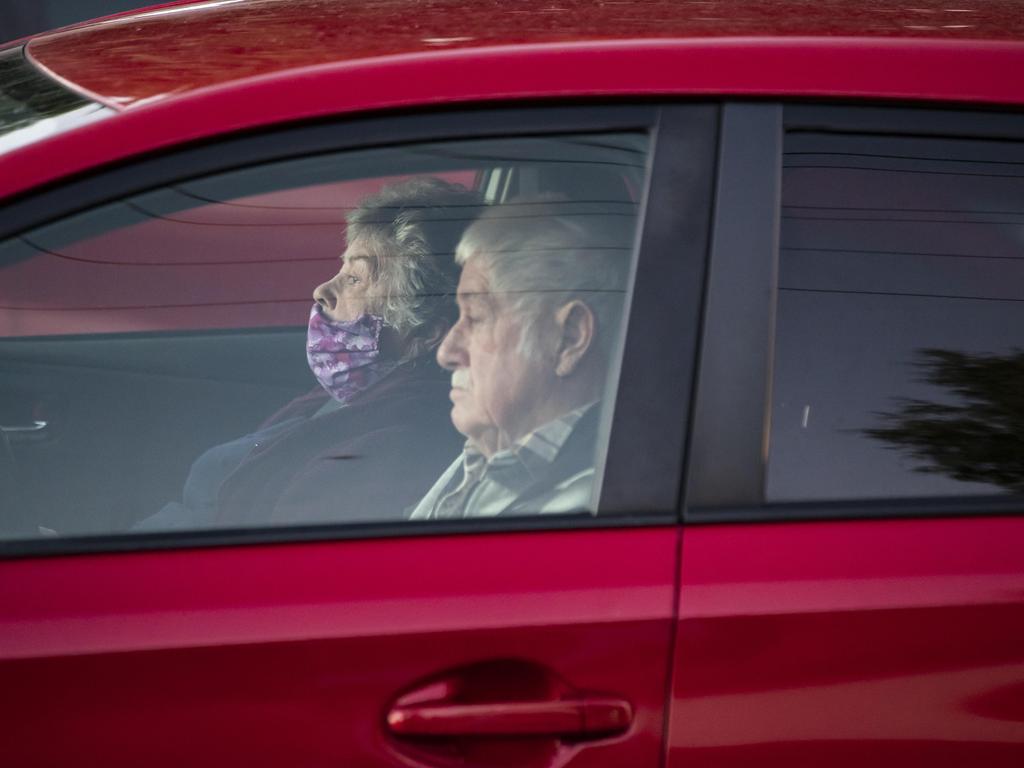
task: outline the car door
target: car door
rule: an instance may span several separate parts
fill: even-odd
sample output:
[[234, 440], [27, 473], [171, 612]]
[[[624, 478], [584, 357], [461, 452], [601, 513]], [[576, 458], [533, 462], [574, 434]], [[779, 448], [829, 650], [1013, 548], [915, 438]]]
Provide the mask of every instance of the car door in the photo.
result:
[[715, 238], [687, 502], [669, 739], [668, 766], [865, 765], [1018, 765], [1024, 757], [1024, 654], [1024, 521], [1020, 499], [1020, 344], [1023, 124], [1019, 115], [918, 109], [732, 104], [724, 109]]
[[[497, 110], [361, 120], [300, 127], [171, 152], [14, 202], [6, 212], [7, 321], [0, 386], [6, 390], [4, 540], [0, 572], [0, 656], [7, 762], [23, 766], [87, 762], [108, 765], [378, 765], [585, 766], [662, 764], [679, 550], [678, 500], [707, 243], [717, 110], [696, 106]], [[570, 215], [625, 215], [635, 230], [621, 328], [609, 330], [611, 390], [602, 401], [591, 503], [567, 514], [526, 514], [470, 519], [407, 521], [407, 509], [376, 509], [375, 496], [338, 501], [347, 516], [329, 520], [311, 506], [289, 519], [226, 522], [214, 515], [144, 521], [190, 477], [189, 462], [220, 441], [227, 445], [313, 382], [302, 355], [312, 287], [336, 272], [346, 218], [363, 193], [425, 173], [493, 188], [521, 187], [509, 193], [481, 190], [489, 207], [512, 203], [508, 194], [546, 195]], [[406, 468], [412, 476], [428, 461], [443, 467], [458, 455], [454, 432]], [[343, 472], [363, 456], [329, 456]]]

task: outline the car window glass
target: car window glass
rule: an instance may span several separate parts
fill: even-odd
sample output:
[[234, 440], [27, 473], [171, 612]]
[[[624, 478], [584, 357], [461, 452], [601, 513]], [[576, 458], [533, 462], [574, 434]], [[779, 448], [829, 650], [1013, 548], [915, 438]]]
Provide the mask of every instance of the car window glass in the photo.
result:
[[788, 135], [784, 155], [782, 225], [767, 490], [768, 501], [785, 501], [1016, 493], [1024, 489], [1024, 399], [1024, 341], [1024, 147], [1015, 142], [799, 132]]
[[73, 92], [39, 70], [25, 56], [23, 46], [0, 51], [0, 154], [56, 134], [114, 114], [113, 110]]
[[0, 491], [6, 500], [0, 527], [7, 538], [254, 527], [596, 512], [596, 484], [616, 381], [639, 204], [645, 181], [647, 140], [641, 133], [447, 142], [335, 153], [282, 161], [170, 184], [61, 218], [0, 243]]

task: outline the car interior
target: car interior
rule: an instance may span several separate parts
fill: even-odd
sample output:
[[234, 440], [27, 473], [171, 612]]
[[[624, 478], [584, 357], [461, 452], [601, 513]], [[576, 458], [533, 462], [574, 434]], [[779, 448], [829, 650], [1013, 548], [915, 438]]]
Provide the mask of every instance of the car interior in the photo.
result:
[[478, 189], [490, 206], [514, 198], [551, 197], [577, 215], [637, 216], [645, 175], [645, 135], [619, 134], [460, 141], [331, 153], [263, 164], [134, 192], [95, 208], [62, 216], [0, 244], [0, 427], [0, 494], [12, 500], [0, 521], [0, 533], [9, 538], [120, 533], [178, 496], [192, 460], [209, 447], [246, 434], [289, 401], [316, 386], [305, 359], [304, 343], [312, 289], [335, 272], [344, 246], [345, 213], [382, 186], [417, 175], [432, 175]]

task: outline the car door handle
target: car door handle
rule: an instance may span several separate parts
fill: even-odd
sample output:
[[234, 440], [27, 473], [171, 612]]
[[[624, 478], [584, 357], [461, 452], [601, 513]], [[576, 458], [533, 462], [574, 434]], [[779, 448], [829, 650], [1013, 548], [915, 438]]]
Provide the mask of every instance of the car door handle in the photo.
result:
[[628, 702], [607, 698], [581, 698], [555, 701], [521, 702], [492, 702], [475, 704], [433, 703], [392, 707], [387, 716], [387, 723], [393, 734], [405, 736], [460, 736], [483, 735], [498, 736], [521, 735], [545, 736], [602, 737], [626, 731], [632, 719], [632, 709]]

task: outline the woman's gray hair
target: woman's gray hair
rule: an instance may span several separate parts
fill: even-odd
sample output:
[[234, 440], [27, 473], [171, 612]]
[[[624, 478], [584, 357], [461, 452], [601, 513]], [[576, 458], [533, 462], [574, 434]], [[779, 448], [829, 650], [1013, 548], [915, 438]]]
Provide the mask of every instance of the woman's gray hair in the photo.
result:
[[438, 319], [450, 324], [454, 313], [453, 293], [458, 276], [453, 257], [456, 246], [467, 224], [474, 220], [482, 203], [481, 195], [460, 185], [429, 177], [419, 177], [385, 187], [377, 194], [367, 198], [347, 216], [347, 239], [349, 243], [359, 240], [373, 258], [373, 272], [376, 282], [371, 301], [372, 311], [381, 315], [385, 323], [402, 335], [412, 334], [420, 328], [428, 332]]
[[486, 267], [492, 293], [501, 294], [520, 317], [523, 329], [520, 339], [520, 350], [527, 355], [537, 354], [538, 324], [544, 312], [574, 299], [584, 302], [593, 311], [597, 324], [597, 349], [607, 355], [617, 338], [631, 266], [637, 207], [630, 203], [593, 204], [572, 202], [550, 198], [536, 198], [532, 200], [512, 200], [488, 209], [466, 231], [456, 250], [455, 261], [463, 267], [471, 260], [478, 260]]

